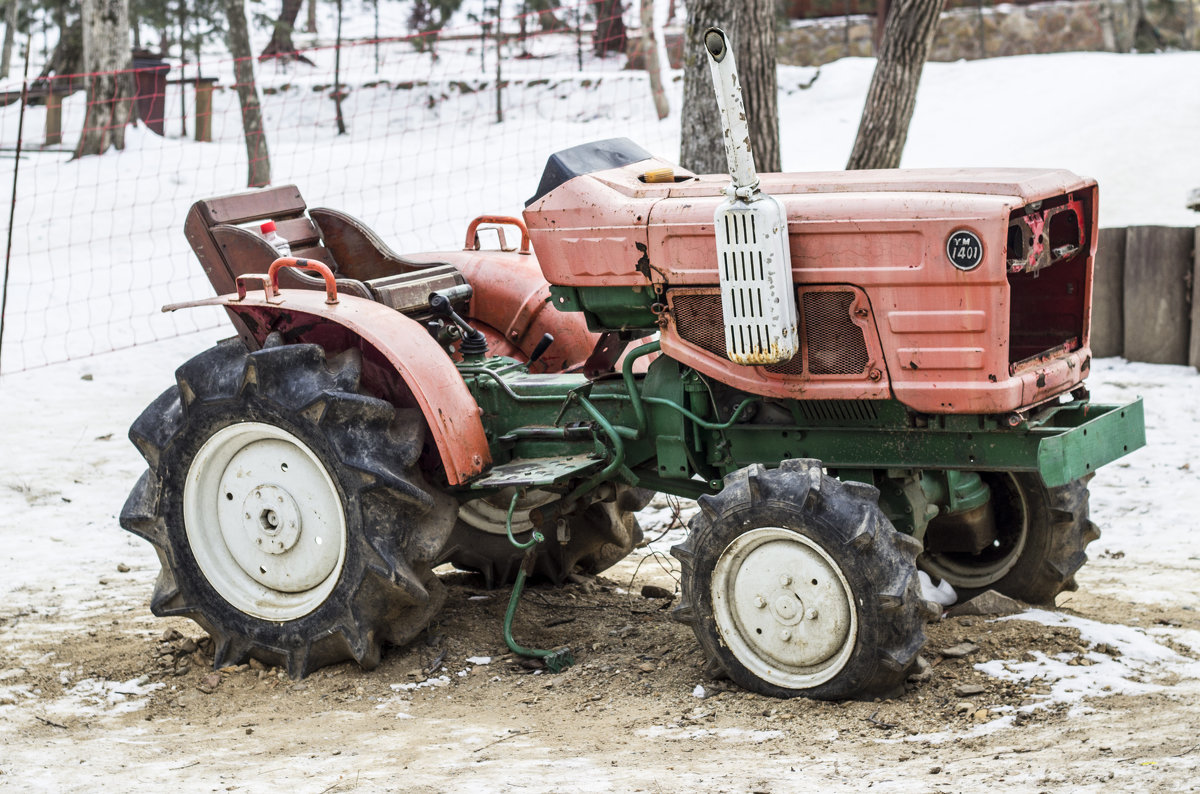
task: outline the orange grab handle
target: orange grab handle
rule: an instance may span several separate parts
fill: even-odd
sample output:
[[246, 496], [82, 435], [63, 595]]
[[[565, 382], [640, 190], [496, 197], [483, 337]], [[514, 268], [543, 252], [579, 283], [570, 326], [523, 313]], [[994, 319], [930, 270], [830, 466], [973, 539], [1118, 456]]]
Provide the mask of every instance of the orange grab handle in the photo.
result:
[[475, 218], [469, 225], [464, 246], [465, 250], [479, 250], [479, 242], [476, 235], [478, 227], [482, 224], [496, 224], [513, 226], [519, 229], [522, 235], [521, 245], [519, 253], [527, 255], [531, 253], [531, 244], [528, 230], [522, 218], [511, 216], [494, 216], [486, 215]]
[[320, 261], [290, 257], [281, 257], [272, 262], [267, 275], [273, 290], [278, 292], [278, 271], [286, 267], [313, 271], [319, 274], [324, 278], [327, 296], [326, 303], [335, 305], [338, 301], [336, 279], [329, 267]]

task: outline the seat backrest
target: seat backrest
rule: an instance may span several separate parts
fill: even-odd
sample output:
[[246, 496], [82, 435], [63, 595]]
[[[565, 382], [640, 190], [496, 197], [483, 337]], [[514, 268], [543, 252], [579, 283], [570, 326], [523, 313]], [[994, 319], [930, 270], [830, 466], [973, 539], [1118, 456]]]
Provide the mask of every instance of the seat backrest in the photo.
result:
[[247, 273], [264, 272], [276, 255], [274, 249], [254, 232], [239, 227], [246, 224], [273, 219], [280, 235], [289, 242], [293, 256], [319, 260], [338, 272], [336, 261], [321, 244], [319, 230], [305, 214], [306, 205], [297, 187], [292, 185], [278, 187], [197, 201], [189, 210], [185, 224], [185, 234], [218, 295], [234, 291], [236, 278]]

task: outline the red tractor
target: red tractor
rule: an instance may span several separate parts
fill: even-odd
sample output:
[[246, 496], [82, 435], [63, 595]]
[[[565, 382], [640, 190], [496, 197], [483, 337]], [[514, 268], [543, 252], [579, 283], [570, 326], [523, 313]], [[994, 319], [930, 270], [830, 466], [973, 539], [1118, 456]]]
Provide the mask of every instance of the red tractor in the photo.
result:
[[[186, 233], [220, 296], [192, 303], [223, 305], [239, 335], [179, 367], [174, 384], [137, 419], [129, 434], [150, 464], [121, 513], [122, 526], [154, 543], [163, 564], [151, 609], [192, 618], [214, 637], [217, 667], [256, 658], [299, 675], [344, 658], [375, 666], [385, 643], [406, 644], [429, 623], [444, 599], [433, 567], [448, 561], [499, 584], [515, 580], [512, 608], [527, 574], [560, 580], [575, 569], [598, 573], [624, 557], [642, 537], [634, 515], [654, 490], [697, 499], [701, 508], [675, 555], [682, 569], [682, 597], [674, 615], [692, 627], [712, 665], [746, 688], [773, 696], [870, 697], [902, 685], [924, 642], [923, 625], [933, 606], [921, 597], [918, 567], [969, 595], [991, 588], [1030, 602], [1050, 603], [1073, 579], [1098, 531], [1088, 518], [1087, 481], [1097, 468], [1144, 444], [1142, 404], [1098, 405], [1088, 400], [1090, 299], [1096, 238], [1096, 183], [1063, 171], [1005, 169], [756, 174], [725, 36], [715, 29], [705, 36], [725, 115], [730, 176], [690, 174], [620, 138], [577, 147], [553, 155], [522, 217], [476, 219], [461, 251], [396, 256], [371, 232], [341, 213], [307, 208], [292, 187], [197, 202]], [[246, 225], [270, 217], [294, 254], [283, 258]], [[505, 625], [510, 646], [561, 667], [566, 654], [520, 648]], [[498, 247], [479, 245], [494, 230]]]

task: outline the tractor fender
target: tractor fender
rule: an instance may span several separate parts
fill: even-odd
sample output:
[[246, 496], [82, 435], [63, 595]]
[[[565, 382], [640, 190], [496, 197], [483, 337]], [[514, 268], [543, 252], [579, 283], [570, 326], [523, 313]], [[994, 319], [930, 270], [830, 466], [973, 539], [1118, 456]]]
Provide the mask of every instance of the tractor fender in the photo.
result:
[[[324, 291], [286, 289], [270, 294], [255, 291], [240, 298], [236, 293], [203, 302], [223, 305], [231, 314], [242, 335], [250, 334], [258, 347], [271, 332], [281, 332], [289, 342], [314, 342], [335, 350], [358, 346], [373, 349], [392, 368], [417, 407], [424, 415], [450, 485], [459, 485], [479, 474], [492, 462], [479, 407], [450, 357], [419, 323], [383, 304], [343, 294], [336, 296], [336, 302], [330, 304]], [[396, 384], [387, 384], [392, 392]]]

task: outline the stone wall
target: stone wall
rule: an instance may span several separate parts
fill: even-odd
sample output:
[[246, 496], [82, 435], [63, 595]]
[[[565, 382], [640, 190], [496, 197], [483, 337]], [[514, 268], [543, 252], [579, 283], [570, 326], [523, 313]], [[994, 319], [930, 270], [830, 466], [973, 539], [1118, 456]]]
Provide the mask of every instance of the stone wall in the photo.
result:
[[[1144, 0], [1148, 25], [1135, 32], [1126, 0], [1062, 0], [1025, 6], [1003, 5], [955, 9], [942, 14], [929, 60], [948, 61], [1020, 54], [1078, 51], [1110, 51], [1149, 50], [1163, 48], [1200, 49], [1200, 0]], [[865, 14], [846, 17], [832, 17], [796, 22], [779, 34], [779, 60], [783, 64], [815, 66], [848, 56], [867, 57], [875, 55], [873, 39], [876, 18]]]

